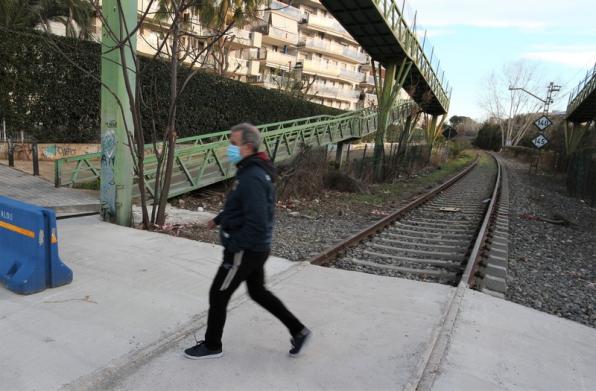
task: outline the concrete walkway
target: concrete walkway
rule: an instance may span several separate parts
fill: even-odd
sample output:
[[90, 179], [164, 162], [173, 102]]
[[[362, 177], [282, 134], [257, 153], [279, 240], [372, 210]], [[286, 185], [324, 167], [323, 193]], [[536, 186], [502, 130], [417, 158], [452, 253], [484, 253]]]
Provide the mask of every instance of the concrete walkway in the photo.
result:
[[58, 215], [82, 212], [92, 212], [99, 211], [99, 197], [98, 192], [85, 190], [81, 190], [66, 188], [57, 188], [50, 182], [39, 177], [35, 177], [24, 172], [0, 164], [0, 195], [10, 197], [25, 202], [54, 209]]
[[[0, 288], [0, 380], [0, 390], [110, 389], [131, 390], [388, 390], [412, 389], [422, 372], [433, 335], [439, 330], [442, 315], [455, 288], [439, 285], [293, 263], [279, 259], [268, 261], [269, 286], [314, 332], [313, 341], [301, 358], [288, 358], [289, 337], [281, 324], [247, 298], [242, 288], [232, 302], [224, 337], [224, 359], [199, 361], [183, 359], [181, 351], [194, 343], [193, 330], [200, 339], [204, 332], [209, 284], [220, 262], [221, 248], [213, 245], [110, 225], [90, 217], [59, 221], [59, 243], [62, 259], [75, 271], [73, 284], [24, 298]], [[596, 390], [596, 376], [592, 365], [596, 360], [596, 330], [468, 290], [465, 297], [433, 390]]]
[[432, 390], [480, 390], [484, 391], [501, 390], [518, 390], [587, 391], [596, 389], [596, 329], [484, 294], [476, 291], [468, 290], [465, 295], [447, 353], [439, 370], [439, 375]]

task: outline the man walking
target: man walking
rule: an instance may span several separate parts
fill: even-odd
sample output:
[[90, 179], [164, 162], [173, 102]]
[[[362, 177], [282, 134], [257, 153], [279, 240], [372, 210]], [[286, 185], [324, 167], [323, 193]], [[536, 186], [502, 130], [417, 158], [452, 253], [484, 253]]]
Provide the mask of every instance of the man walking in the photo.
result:
[[310, 337], [310, 331], [285, 307], [283, 303], [264, 286], [264, 265], [270, 253], [275, 205], [275, 193], [272, 183], [274, 176], [274, 168], [266, 153], [258, 151], [261, 141], [260, 133], [256, 127], [246, 123], [232, 127], [228, 149], [228, 159], [238, 167], [233, 190], [228, 194], [223, 211], [208, 223], [210, 229], [220, 225], [220, 239], [224, 248], [223, 261], [213, 281], [209, 295], [210, 303], [207, 328], [204, 341], [199, 341], [197, 345], [185, 350], [185, 356], [192, 359], [215, 358], [223, 356], [222, 339], [228, 303], [232, 295], [242, 282], [246, 281], [249, 296], [260, 305], [279, 319], [288, 329], [291, 335], [292, 347], [289, 352], [292, 356], [297, 355]]

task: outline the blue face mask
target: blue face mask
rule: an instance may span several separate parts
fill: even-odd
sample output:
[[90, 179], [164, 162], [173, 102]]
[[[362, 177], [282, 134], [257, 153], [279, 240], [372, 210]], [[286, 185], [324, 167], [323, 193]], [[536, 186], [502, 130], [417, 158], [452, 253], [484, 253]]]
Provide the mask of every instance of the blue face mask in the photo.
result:
[[242, 160], [242, 157], [240, 153], [240, 148], [237, 146], [233, 145], [229, 145], [227, 149], [227, 154], [229, 161], [233, 163], [234, 164], [236, 164]]

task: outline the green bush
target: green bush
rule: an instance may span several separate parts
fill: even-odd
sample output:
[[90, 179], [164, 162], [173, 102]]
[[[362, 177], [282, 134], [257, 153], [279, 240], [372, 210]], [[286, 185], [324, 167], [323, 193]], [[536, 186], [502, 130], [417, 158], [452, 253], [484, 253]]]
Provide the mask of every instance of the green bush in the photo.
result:
[[[0, 119], [5, 118], [9, 132], [23, 130], [42, 142], [98, 142], [100, 137], [100, 83], [86, 74], [84, 70], [100, 76], [100, 44], [31, 32], [13, 33], [0, 32]], [[200, 71], [189, 84], [178, 104], [176, 124], [179, 138], [225, 130], [240, 122], [252, 122], [256, 125], [324, 114], [336, 115], [343, 111], [288, 96], [281, 92], [269, 90]], [[154, 111], [159, 137], [165, 128], [167, 118], [169, 87], [169, 63], [141, 58], [141, 82], [143, 94], [147, 105], [143, 107], [143, 122], [147, 142], [151, 139], [151, 108]], [[181, 79], [190, 71], [182, 66], [179, 71]], [[65, 53], [71, 62], [58, 52], [48, 41]]]
[[449, 157], [450, 158], [454, 158], [458, 157], [461, 153], [463, 151], [470, 148], [471, 144], [469, 140], [465, 139], [455, 139], [447, 141], [447, 142]]

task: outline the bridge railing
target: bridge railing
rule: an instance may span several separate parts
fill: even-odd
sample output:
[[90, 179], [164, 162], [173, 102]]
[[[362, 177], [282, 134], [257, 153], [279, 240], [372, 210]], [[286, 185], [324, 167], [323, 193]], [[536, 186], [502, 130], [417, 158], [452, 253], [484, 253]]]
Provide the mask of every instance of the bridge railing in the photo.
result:
[[[375, 109], [365, 109], [334, 116], [324, 115], [257, 126], [262, 131], [264, 148], [274, 161], [278, 162], [289, 158], [296, 154], [302, 145], [320, 146], [352, 139], [358, 139], [375, 132], [377, 124], [377, 114]], [[229, 143], [229, 131], [208, 134], [179, 139], [176, 148], [169, 198], [224, 180], [234, 175], [234, 165], [227, 160], [226, 149]], [[55, 186], [71, 186], [82, 183], [96, 181], [100, 179], [101, 153], [95, 153], [55, 160]], [[147, 193], [152, 197], [158, 162], [157, 157], [152, 154], [144, 158], [144, 172]], [[392, 113], [394, 120], [407, 115], [416, 103], [408, 100], [398, 102]], [[133, 196], [137, 197], [140, 193], [137, 185], [133, 187]], [[147, 151], [151, 150], [153, 146], [147, 145]]]
[[569, 95], [568, 105], [566, 112], [568, 116], [575, 111], [580, 104], [591, 94], [596, 90], [596, 63], [593, 68], [587, 71], [585, 76]]
[[443, 86], [443, 80], [440, 79], [433, 68], [431, 63], [418, 39], [416, 35], [409, 26], [403, 14], [395, 0], [372, 0], [377, 6], [382, 13], [387, 23], [395, 33], [405, 50], [429, 85], [440, 104], [447, 111], [449, 107], [450, 97], [447, 92], [447, 88]]

